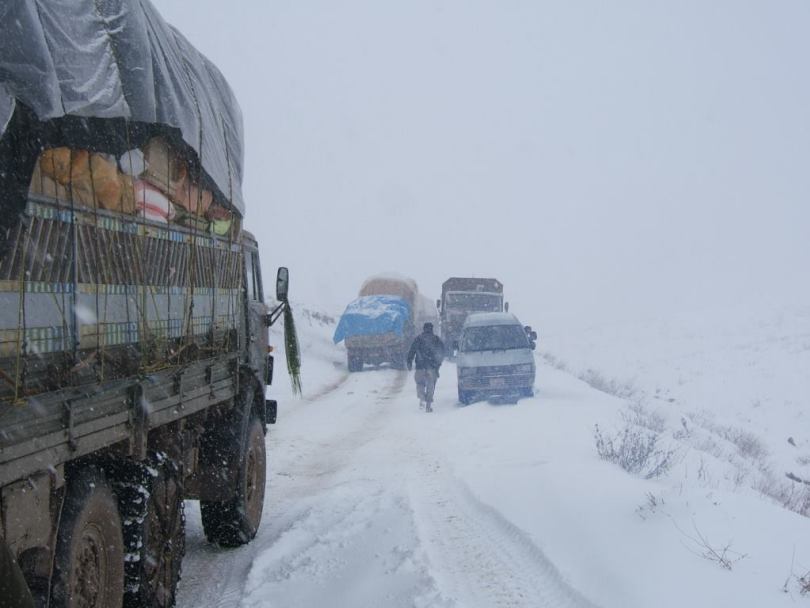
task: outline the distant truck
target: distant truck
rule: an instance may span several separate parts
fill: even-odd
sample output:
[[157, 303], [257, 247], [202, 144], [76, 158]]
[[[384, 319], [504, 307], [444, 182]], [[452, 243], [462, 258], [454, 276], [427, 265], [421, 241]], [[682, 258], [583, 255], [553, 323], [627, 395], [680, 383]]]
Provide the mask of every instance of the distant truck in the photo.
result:
[[[288, 314], [286, 268], [277, 274], [276, 297], [283, 303], [271, 312], [264, 295], [257, 240], [246, 230], [241, 190], [243, 149], [241, 113], [221, 72], [160, 17], [150, 2], [126, 0], [109, 3], [4, 3], [0, 25], [0, 437], [0, 542], [14, 558], [38, 606], [69, 608], [173, 607], [184, 550], [184, 500], [199, 500], [203, 530], [210, 541], [227, 546], [243, 545], [255, 537], [263, 514], [266, 468], [266, 425], [275, 422], [276, 402], [264, 398], [274, 362], [268, 351], [268, 327], [281, 313]], [[0, 605], [17, 605], [12, 597], [0, 596]]]
[[358, 297], [348, 305], [336, 328], [333, 342], [345, 341], [347, 353], [347, 366], [350, 372], [360, 372], [365, 364], [378, 365], [386, 363], [397, 369], [404, 369], [406, 365], [406, 356], [412, 341], [424, 322], [438, 323], [438, 319], [428, 298], [419, 293], [418, 286], [413, 279], [401, 277], [378, 276], [367, 279], [360, 288]]
[[478, 312], [508, 312], [509, 307], [508, 303], [504, 303], [503, 290], [503, 284], [495, 278], [453, 277], [443, 283], [441, 299], [437, 301], [436, 305], [440, 315], [441, 329], [441, 337], [449, 353], [454, 353], [462, 328], [468, 314]]

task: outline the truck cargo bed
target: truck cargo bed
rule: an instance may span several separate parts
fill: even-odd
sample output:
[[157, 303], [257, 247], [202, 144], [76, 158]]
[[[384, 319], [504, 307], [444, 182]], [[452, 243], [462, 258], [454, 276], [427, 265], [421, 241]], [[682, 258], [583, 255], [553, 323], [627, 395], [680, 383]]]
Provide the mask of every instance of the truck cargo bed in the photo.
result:
[[0, 404], [0, 486], [42, 470], [50, 469], [62, 463], [118, 444], [127, 454], [138, 456], [146, 449], [146, 438], [150, 430], [194, 414], [213, 405], [233, 399], [237, 392], [236, 355], [194, 362], [183, 367], [161, 371], [142, 379], [133, 378], [83, 387], [75, 387], [45, 394], [16, 405], [8, 403]]

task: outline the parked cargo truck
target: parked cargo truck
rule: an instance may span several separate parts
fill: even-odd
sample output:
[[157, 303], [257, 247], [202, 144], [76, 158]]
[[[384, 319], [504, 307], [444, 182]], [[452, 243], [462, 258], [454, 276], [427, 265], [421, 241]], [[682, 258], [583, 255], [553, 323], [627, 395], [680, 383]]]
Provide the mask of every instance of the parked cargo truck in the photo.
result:
[[389, 364], [396, 369], [405, 369], [407, 352], [418, 330], [424, 322], [438, 322], [430, 300], [420, 293], [415, 280], [402, 277], [380, 276], [367, 279], [360, 288], [358, 297], [348, 305], [338, 324], [334, 337], [335, 344], [345, 340], [347, 356], [347, 366], [350, 372], [362, 371], [364, 364], [376, 365]]
[[454, 346], [458, 343], [464, 323], [468, 314], [478, 312], [501, 312], [508, 311], [508, 303], [504, 303], [503, 286], [496, 278], [452, 277], [443, 283], [441, 299], [435, 303], [440, 315], [441, 329], [441, 337], [449, 352], [456, 350]]
[[243, 227], [241, 114], [224, 77], [144, 0], [107, 3], [50, 3], [39, 11], [26, 2], [9, 3], [0, 24], [0, 170], [0, 542], [8, 547], [40, 607], [173, 606], [184, 548], [184, 499], [199, 499], [205, 533], [210, 541], [232, 547], [253, 539], [262, 516], [266, 473], [265, 426], [275, 421], [276, 402], [264, 400], [272, 375], [267, 328], [284, 310], [288, 280], [286, 269], [279, 270], [276, 295], [281, 304], [271, 312], [264, 297], [257, 240]]

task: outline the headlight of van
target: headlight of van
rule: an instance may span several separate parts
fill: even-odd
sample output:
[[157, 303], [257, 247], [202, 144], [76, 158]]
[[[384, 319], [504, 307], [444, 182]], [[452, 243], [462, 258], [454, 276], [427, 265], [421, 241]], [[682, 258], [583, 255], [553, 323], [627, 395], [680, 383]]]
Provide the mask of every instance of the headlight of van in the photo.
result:
[[530, 364], [520, 364], [522, 365], [517, 365], [515, 368], [515, 373], [524, 374], [532, 373], [534, 370], [533, 371], [533, 366]]

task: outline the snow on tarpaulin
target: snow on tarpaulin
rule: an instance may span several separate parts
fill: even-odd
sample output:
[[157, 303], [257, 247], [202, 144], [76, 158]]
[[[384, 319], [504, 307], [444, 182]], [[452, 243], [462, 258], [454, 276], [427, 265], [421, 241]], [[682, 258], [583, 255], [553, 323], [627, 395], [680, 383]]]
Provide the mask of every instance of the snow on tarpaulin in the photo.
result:
[[167, 24], [148, 0], [74, 0], [70, 2], [43, 2], [35, 0], [10, 0], [0, 3], [0, 138], [4, 135], [16, 100], [28, 107], [43, 121], [69, 116], [118, 119], [176, 129], [186, 144], [196, 153], [197, 159], [223, 199], [229, 200], [240, 213], [245, 214], [241, 188], [243, 168], [243, 133], [241, 111], [229, 86], [221, 73], [176, 30]]
[[337, 326], [333, 340], [338, 343], [348, 337], [364, 335], [377, 335], [387, 333], [394, 333], [398, 335], [403, 335], [405, 326], [411, 316], [410, 306], [403, 298], [391, 296], [364, 296], [353, 301], [348, 305]]

